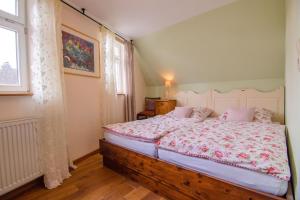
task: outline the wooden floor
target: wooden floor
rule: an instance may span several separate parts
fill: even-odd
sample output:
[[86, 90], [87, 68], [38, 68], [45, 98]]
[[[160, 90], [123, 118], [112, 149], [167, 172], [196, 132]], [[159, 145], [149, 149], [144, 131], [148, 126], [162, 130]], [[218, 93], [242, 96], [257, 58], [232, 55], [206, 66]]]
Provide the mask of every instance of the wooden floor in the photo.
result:
[[63, 185], [52, 190], [48, 190], [39, 185], [16, 198], [18, 200], [76, 200], [80, 199], [93, 200], [120, 200], [118, 199], [127, 200], [162, 200], [165, 199], [134, 182], [118, 174], [107, 168], [103, 167], [101, 158], [99, 154], [96, 154], [78, 164], [78, 169], [72, 172], [72, 177], [64, 181]]

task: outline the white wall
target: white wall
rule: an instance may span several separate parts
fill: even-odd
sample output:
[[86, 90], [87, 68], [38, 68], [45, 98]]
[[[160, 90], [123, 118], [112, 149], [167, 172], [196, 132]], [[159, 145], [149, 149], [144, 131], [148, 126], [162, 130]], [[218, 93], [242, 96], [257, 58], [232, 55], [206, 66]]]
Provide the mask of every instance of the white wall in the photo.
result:
[[[101, 83], [101, 79], [77, 76], [65, 74], [66, 96], [66, 100], [67, 114], [66, 118], [67, 122], [67, 141], [71, 159], [76, 159], [86, 154], [99, 148], [98, 140], [102, 130], [101, 127]], [[36, 116], [36, 108], [31, 96], [0, 96], [0, 121], [31, 117]], [[62, 23], [72, 27], [93, 37], [100, 39], [100, 35], [99, 26], [65, 6], [63, 6], [62, 13]], [[120, 116], [122, 117], [123, 113], [122, 104], [121, 107], [121, 112]]]
[[[92, 151], [96, 150], [99, 146], [98, 140], [102, 135], [101, 120], [103, 99], [101, 90], [102, 79], [65, 74], [66, 95], [67, 105], [67, 134], [69, 150], [71, 158], [74, 159], [78, 158]], [[100, 27], [95, 23], [66, 6], [63, 4], [62, 15], [62, 23], [71, 27], [94, 38], [97, 38], [101, 42], [101, 36]], [[146, 89], [145, 91], [146, 85], [143, 76], [140, 70], [140, 65], [134, 53], [134, 69], [136, 101], [136, 111], [139, 112], [144, 109], [144, 100]], [[125, 118], [124, 107], [124, 96], [118, 95], [119, 101], [117, 107], [118, 111], [116, 121], [123, 122]], [[103, 66], [101, 66], [101, 77], [103, 77]]]
[[17, 119], [20, 118], [28, 118], [32, 117], [36, 115], [35, 104], [31, 96], [0, 96], [0, 121], [11, 120]]
[[[66, 104], [67, 113], [66, 118], [67, 142], [71, 159], [76, 159], [89, 153], [99, 148], [99, 143], [98, 141], [102, 134], [101, 121], [103, 99], [101, 95], [101, 78], [95, 78], [65, 74]], [[36, 108], [31, 96], [0, 96], [0, 121], [11, 120], [36, 116]], [[66, 6], [63, 4], [62, 11], [62, 23], [90, 36], [96, 38], [101, 42], [101, 35], [99, 26], [95, 23]], [[136, 95], [137, 111], [141, 111], [143, 107], [145, 92], [145, 83], [138, 63], [135, 59], [135, 83]], [[119, 110], [117, 121], [124, 121], [124, 96], [119, 96], [118, 110]], [[103, 75], [103, 68], [100, 69]]]
[[[67, 115], [67, 132], [68, 146], [71, 159], [76, 159], [85, 155], [99, 148], [99, 139], [102, 134], [101, 113], [103, 101], [101, 89], [102, 89], [102, 78], [97, 78], [91, 77], [73, 75], [69, 74], [65, 74], [66, 97]], [[99, 25], [98, 25], [82, 15], [76, 12], [67, 6], [63, 4], [62, 15], [62, 24], [72, 27], [78, 31], [96, 39], [101, 43], [101, 34]], [[124, 97], [119, 96], [118, 110], [119, 110], [117, 121], [124, 122]], [[101, 65], [101, 77], [103, 74], [103, 69]]]
[[300, 40], [300, 0], [287, 0], [286, 3], [286, 61], [285, 77], [286, 83], [286, 122], [288, 129], [290, 146], [291, 146], [290, 152], [293, 159], [291, 160], [296, 198], [298, 200], [300, 199], [300, 134], [300, 71], [297, 67], [297, 55], [296, 44], [297, 40]]
[[[67, 114], [66, 118], [67, 122], [67, 141], [71, 159], [76, 159], [99, 148], [98, 141], [101, 131], [101, 79], [89, 77], [65, 74], [66, 102], [67, 110]], [[101, 37], [99, 26], [65, 5], [63, 3], [62, 12], [62, 24], [69, 26], [100, 41]]]

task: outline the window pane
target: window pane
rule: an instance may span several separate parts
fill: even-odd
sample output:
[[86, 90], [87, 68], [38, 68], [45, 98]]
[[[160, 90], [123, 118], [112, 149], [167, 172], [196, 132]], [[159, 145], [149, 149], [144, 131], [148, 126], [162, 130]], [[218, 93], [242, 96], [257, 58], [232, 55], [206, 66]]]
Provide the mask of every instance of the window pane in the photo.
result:
[[17, 50], [17, 33], [13, 31], [0, 27], [0, 80], [0, 85], [19, 85], [18, 67]]
[[120, 64], [116, 59], [115, 62], [115, 73], [116, 89], [117, 93], [120, 93], [121, 91], [120, 72]]
[[125, 93], [124, 74], [124, 45], [118, 42], [117, 41], [114, 45], [114, 59], [115, 75], [116, 85], [115, 83], [116, 90], [118, 94], [123, 94]]
[[0, 9], [3, 11], [13, 15], [17, 15], [17, 3], [16, 1], [18, 0], [0, 0]]

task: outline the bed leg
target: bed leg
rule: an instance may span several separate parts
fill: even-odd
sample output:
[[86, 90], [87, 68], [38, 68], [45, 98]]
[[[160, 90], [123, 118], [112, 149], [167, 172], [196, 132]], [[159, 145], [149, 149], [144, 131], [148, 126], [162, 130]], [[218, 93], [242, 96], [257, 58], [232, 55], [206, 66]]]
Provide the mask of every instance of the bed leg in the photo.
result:
[[290, 180], [289, 182], [288, 185], [288, 190], [286, 195], [286, 199], [289, 200], [294, 200], [293, 191], [292, 185]]

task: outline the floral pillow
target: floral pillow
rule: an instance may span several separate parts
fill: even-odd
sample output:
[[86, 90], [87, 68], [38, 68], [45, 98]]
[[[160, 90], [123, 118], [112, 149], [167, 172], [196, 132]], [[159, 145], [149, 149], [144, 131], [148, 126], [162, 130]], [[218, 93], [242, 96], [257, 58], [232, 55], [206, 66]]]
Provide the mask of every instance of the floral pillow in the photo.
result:
[[272, 111], [269, 110], [264, 108], [255, 108], [254, 121], [254, 122], [267, 123], [272, 123], [272, 118], [273, 114]]
[[200, 121], [204, 121], [212, 112], [212, 110], [208, 108], [204, 107], [199, 107], [201, 108], [193, 108], [193, 112], [192, 113], [191, 118], [196, 118], [200, 120]]

